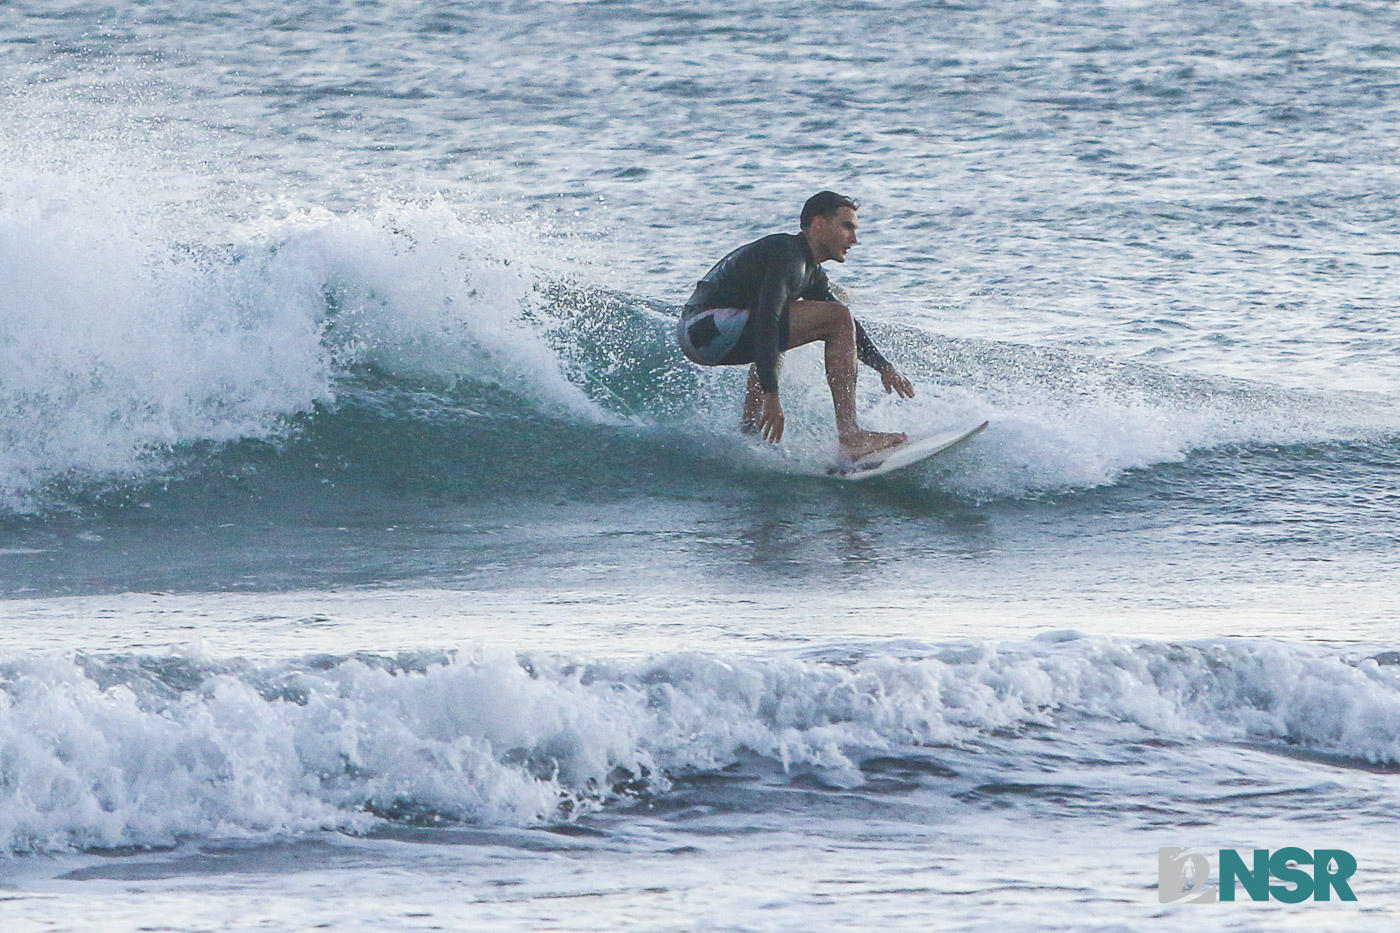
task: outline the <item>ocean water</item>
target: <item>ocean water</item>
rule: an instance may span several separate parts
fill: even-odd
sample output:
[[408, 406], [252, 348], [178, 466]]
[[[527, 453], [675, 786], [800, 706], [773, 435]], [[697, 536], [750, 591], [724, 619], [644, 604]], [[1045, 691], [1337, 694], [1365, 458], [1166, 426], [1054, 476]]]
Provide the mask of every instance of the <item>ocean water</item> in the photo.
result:
[[[1392, 929], [1400, 894], [1400, 322], [1394, 307], [1400, 259], [1400, 7], [1377, 0], [544, 2], [11, 0], [0, 7], [0, 927], [7, 930], [1004, 930]], [[861, 485], [826, 477], [836, 441], [818, 352], [794, 350], [782, 373], [789, 436], [772, 448], [735, 430], [744, 373], [690, 367], [669, 336], [677, 307], [718, 256], [764, 233], [794, 229], [802, 200], [824, 187], [861, 199], [861, 242], [829, 274], [919, 395], [892, 401], [866, 371], [859, 397], [869, 427], [916, 432], [989, 419], [976, 441], [929, 464]], [[1352, 852], [1354, 902], [1160, 904], [1157, 852], [1288, 847]]]

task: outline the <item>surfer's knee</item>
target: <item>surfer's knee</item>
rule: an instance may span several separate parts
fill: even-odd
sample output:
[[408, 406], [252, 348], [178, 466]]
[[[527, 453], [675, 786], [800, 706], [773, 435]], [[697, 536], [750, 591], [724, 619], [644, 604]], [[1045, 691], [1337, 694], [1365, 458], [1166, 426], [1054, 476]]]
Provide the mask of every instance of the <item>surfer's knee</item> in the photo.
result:
[[855, 320], [848, 306], [841, 302], [828, 302], [830, 319], [829, 326], [833, 335], [854, 340]]
[[854, 340], [855, 323], [849, 307], [838, 301], [800, 300], [790, 304], [791, 346], [800, 346], [813, 340]]
[[819, 325], [824, 337], [842, 336], [847, 332], [854, 333], [854, 318], [848, 306], [840, 301], [810, 301], [803, 303], [810, 307], [819, 321]]

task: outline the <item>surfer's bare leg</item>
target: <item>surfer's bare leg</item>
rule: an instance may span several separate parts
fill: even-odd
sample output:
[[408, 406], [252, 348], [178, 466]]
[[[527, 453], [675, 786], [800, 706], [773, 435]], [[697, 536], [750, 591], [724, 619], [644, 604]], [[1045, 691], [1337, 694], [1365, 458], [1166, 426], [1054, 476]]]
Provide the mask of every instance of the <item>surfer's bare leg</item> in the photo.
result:
[[[824, 358], [828, 384], [831, 392], [839, 441], [844, 454], [853, 459], [907, 440], [906, 434], [868, 431], [858, 427], [855, 397], [858, 366], [854, 320], [847, 306], [838, 302], [799, 300], [790, 305], [790, 348], [821, 340], [824, 344]], [[751, 371], [749, 391], [745, 412], [747, 418], [749, 401], [753, 400], [756, 374]]]

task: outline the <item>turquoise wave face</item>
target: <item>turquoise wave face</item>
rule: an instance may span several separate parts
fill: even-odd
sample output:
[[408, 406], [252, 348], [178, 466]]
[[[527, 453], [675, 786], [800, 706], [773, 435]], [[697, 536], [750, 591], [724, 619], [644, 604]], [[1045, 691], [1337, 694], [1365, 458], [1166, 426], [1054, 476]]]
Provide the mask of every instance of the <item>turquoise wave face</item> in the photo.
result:
[[[678, 583], [706, 592], [714, 588], [870, 586], [900, 594], [994, 591], [1005, 575], [1056, 593], [1148, 586], [1168, 603], [1209, 578], [1223, 595], [1238, 587], [1327, 582], [1336, 567], [1361, 593], [1393, 571], [1396, 524], [1390, 469], [1400, 447], [1394, 437], [1265, 441], [1227, 438], [1251, 430], [1248, 417], [1287, 438], [1332, 429], [1324, 416], [1346, 400], [1306, 399], [1249, 386], [1206, 384], [1133, 367], [1111, 376], [1125, 386], [1169, 387], [1172, 403], [1158, 409], [1098, 401], [1068, 426], [1007, 412], [965, 450], [856, 490], [824, 476], [831, 447], [819, 434], [776, 450], [744, 438], [732, 429], [735, 384], [685, 373], [691, 395], [648, 396], [615, 373], [609, 393], [627, 404], [599, 419], [560, 415], [498, 386], [463, 381], [451, 389], [419, 387], [369, 370], [346, 375], [337, 382], [336, 401], [293, 419], [275, 439], [185, 445], [167, 453], [153, 475], [136, 481], [78, 480], [51, 488], [48, 509], [4, 518], [6, 596], [126, 591], [191, 591], [397, 585], [661, 590]], [[1021, 387], [1034, 382], [1042, 354], [1026, 359], [1017, 348], [940, 343], [942, 373], [961, 365], [970, 396], [1012, 362]], [[1161, 463], [1123, 464], [1124, 448], [1147, 461], [1132, 430], [1184, 431], [1171, 417], [1195, 404], [1190, 423], [1225, 437], [1197, 451], [1168, 447]], [[1070, 470], [1108, 471], [1109, 481], [1075, 486], [1062, 481]], [[1043, 385], [1038, 407], [1056, 390], [1063, 401], [1078, 398], [1079, 380], [1068, 388]], [[698, 413], [671, 410], [678, 398], [695, 400]], [[800, 416], [819, 423], [826, 413], [815, 403]], [[1059, 481], [1045, 489], [1033, 480], [1047, 474]]]

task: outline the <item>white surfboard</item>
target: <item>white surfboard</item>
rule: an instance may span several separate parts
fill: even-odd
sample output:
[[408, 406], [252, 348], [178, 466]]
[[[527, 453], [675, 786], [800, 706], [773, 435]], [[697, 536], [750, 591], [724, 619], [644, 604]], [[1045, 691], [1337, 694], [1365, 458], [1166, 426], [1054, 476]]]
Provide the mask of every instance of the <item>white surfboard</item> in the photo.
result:
[[972, 427], [960, 427], [930, 435], [912, 438], [901, 444], [872, 453], [852, 463], [839, 465], [830, 469], [829, 474], [843, 480], [863, 480], [886, 474], [945, 452], [969, 440], [987, 427], [989, 422], [985, 421]]

